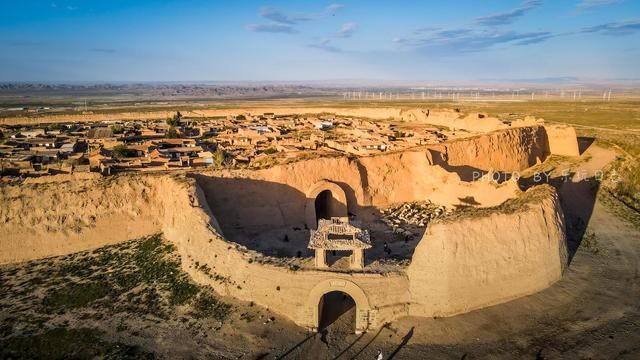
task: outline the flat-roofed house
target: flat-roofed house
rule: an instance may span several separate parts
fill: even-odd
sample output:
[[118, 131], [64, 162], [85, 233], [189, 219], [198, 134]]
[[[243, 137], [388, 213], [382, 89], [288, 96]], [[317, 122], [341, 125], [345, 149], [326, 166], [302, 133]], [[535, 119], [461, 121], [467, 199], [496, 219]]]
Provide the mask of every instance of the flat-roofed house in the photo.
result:
[[28, 150], [29, 149], [37, 147], [38, 148], [43, 148], [52, 149], [56, 147], [56, 139], [36, 138], [32, 139], [30, 139], [23, 143], [23, 147]]
[[67, 155], [71, 154], [75, 152], [76, 144], [75, 142], [71, 143], [66, 143], [61, 146], [59, 150], [60, 150], [61, 153]]
[[21, 131], [18, 133], [24, 137], [31, 138], [37, 137], [44, 136], [46, 132], [45, 129], [40, 128], [38, 129], [33, 129], [22, 131]]
[[178, 160], [182, 157], [186, 156], [187, 157], [197, 157], [199, 152], [203, 151], [202, 147], [198, 146], [186, 146], [184, 147], [176, 147], [170, 148], [165, 150], [169, 155], [172, 160]]

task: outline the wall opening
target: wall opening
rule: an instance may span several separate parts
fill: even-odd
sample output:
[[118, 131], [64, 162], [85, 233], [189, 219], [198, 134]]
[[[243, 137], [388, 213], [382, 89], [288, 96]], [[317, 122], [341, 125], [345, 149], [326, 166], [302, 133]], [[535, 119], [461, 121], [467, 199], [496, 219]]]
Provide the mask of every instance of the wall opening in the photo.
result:
[[348, 268], [353, 251], [349, 250], [326, 250], [326, 262], [327, 266], [332, 267], [332, 266]]
[[331, 326], [333, 330], [349, 333], [353, 333], [356, 329], [356, 315], [357, 307], [353, 298], [345, 292], [337, 291], [332, 291], [323, 295], [320, 299], [318, 306], [318, 329], [321, 331]]
[[306, 192], [305, 215], [305, 225], [310, 229], [316, 229], [318, 224], [318, 219], [329, 219], [332, 217], [347, 217], [347, 199], [344, 191], [338, 184], [325, 180], [317, 183]]
[[333, 196], [330, 190], [322, 190], [317, 196], [315, 200], [316, 225], [319, 219], [329, 219], [333, 214], [332, 207], [333, 209]]

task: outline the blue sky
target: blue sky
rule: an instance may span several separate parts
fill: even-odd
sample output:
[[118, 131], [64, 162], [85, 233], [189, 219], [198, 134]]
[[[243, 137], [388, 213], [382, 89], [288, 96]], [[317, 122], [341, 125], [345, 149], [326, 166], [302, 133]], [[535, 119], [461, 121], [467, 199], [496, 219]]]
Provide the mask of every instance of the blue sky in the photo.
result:
[[522, 79], [573, 76], [594, 79], [640, 78], [640, 0], [408, 1], [216, 1], [194, 0], [157, 1], [133, 0], [74, 1], [0, 0], [0, 81], [282, 81], [351, 79], [436, 81], [449, 80]]

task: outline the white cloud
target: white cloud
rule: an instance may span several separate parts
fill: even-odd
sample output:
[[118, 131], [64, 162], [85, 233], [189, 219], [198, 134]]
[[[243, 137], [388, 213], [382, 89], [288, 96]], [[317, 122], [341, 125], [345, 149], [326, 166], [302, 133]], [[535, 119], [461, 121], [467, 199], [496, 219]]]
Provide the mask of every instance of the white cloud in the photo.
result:
[[341, 38], [350, 38], [359, 27], [358, 23], [352, 22], [348, 22], [350, 23], [345, 23], [343, 24], [338, 32], [335, 36]]
[[244, 27], [249, 31], [256, 32], [280, 33], [294, 34], [298, 32], [290, 25], [284, 24], [270, 23], [272, 24], [249, 24]]
[[542, 4], [542, 0], [529, 0], [524, 2], [521, 6], [515, 9], [508, 11], [480, 17], [476, 18], [477, 24], [492, 26], [497, 25], [501, 25], [510, 24], [518, 18], [524, 15], [529, 11], [538, 7]]
[[619, 3], [620, 3], [624, 0], [582, 0], [581, 2], [576, 5], [576, 10], [581, 11], [588, 10], [594, 8], [612, 5]]
[[[293, 27], [303, 22], [305, 22], [320, 19], [328, 16], [332, 16], [336, 13], [344, 8], [344, 5], [338, 4], [330, 4], [324, 8], [321, 12], [317, 13], [301, 14], [291, 14], [275, 7], [269, 6], [261, 8], [259, 12], [259, 16], [270, 21], [270, 23], [264, 24], [249, 24], [245, 26], [246, 30], [257, 32], [286, 33], [293, 34], [299, 31]], [[351, 36], [349, 34], [345, 37]]]

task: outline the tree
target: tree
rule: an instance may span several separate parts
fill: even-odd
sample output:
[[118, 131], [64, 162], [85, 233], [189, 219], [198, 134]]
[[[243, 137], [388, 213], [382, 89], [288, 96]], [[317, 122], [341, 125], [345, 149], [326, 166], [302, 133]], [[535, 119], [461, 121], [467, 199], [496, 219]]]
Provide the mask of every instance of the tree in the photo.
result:
[[114, 134], [122, 134], [124, 131], [123, 125], [115, 124], [111, 126], [111, 129]]
[[226, 157], [226, 156], [223, 150], [219, 149], [217, 149], [213, 154], [213, 163], [216, 167], [220, 167], [224, 164]]
[[178, 111], [172, 118], [168, 118], [166, 122], [167, 122], [167, 124], [173, 127], [178, 126], [180, 125], [182, 114]]
[[125, 145], [121, 144], [119, 144], [114, 147], [112, 151], [112, 156], [117, 159], [119, 159], [124, 158], [128, 156], [129, 151]]
[[179, 136], [179, 135], [177, 131], [174, 126], [171, 126], [168, 130], [165, 135], [166, 138], [178, 138]]

